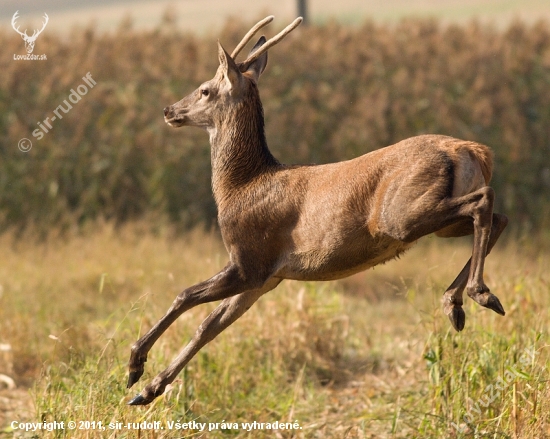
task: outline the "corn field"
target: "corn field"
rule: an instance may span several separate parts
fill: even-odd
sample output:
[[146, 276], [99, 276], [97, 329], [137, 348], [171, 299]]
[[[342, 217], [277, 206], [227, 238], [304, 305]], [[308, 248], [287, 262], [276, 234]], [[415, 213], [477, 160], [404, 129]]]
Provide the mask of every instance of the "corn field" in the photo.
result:
[[[302, 28], [269, 54], [268, 70], [259, 84], [265, 111], [268, 144], [279, 161], [290, 163], [320, 163], [348, 159], [417, 134], [441, 133], [491, 145], [497, 157], [492, 185], [498, 196], [496, 209], [508, 215], [518, 230], [540, 229], [550, 224], [550, 26], [546, 21], [532, 25], [516, 22], [501, 30], [475, 22], [465, 25], [442, 25], [436, 21], [416, 19], [389, 25], [366, 22], [358, 28], [333, 23]], [[76, 30], [68, 36], [43, 34], [36, 44], [35, 54], [46, 54], [47, 60], [23, 61], [11, 56], [25, 53], [22, 41], [11, 29], [0, 30], [0, 43], [5, 57], [0, 58], [0, 229], [33, 227], [39, 230], [77, 228], [88, 222], [103, 219], [119, 223], [136, 219], [152, 219], [157, 223], [172, 223], [183, 229], [199, 224], [213, 225], [217, 213], [210, 191], [210, 160], [207, 134], [195, 129], [174, 130], [164, 124], [162, 108], [177, 101], [214, 75], [217, 65], [216, 38], [182, 33], [166, 23], [156, 31], [134, 31], [129, 23], [122, 22], [116, 33], [102, 34], [91, 28]], [[230, 52], [249, 25], [230, 20], [218, 38]], [[75, 96], [87, 73], [95, 85], [84, 94]], [[25, 137], [33, 143], [29, 152], [22, 152], [17, 143]]]

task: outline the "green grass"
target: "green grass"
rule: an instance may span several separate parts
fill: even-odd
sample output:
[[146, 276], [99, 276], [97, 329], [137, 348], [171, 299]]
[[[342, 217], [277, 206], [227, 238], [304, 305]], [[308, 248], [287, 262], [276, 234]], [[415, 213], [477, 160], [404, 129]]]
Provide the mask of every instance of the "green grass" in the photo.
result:
[[[526, 242], [499, 244], [487, 261], [486, 281], [504, 305], [508, 315], [501, 317], [466, 299], [466, 329], [455, 334], [439, 306], [441, 294], [468, 258], [470, 250], [468, 241], [451, 241], [429, 238], [398, 260], [341, 282], [321, 283], [286, 282], [259, 300], [241, 319], [199, 352], [165, 394], [148, 407], [129, 407], [125, 403], [172, 360], [215, 304], [201, 306], [183, 315], [156, 344], [149, 355], [145, 374], [134, 390], [125, 389], [129, 346], [161, 316], [181, 289], [214, 273], [224, 265], [226, 255], [215, 234], [193, 233], [183, 237], [143, 232], [137, 225], [117, 230], [107, 226], [68, 238], [54, 238], [40, 244], [27, 239], [14, 242], [7, 234], [0, 238], [0, 342], [13, 346], [14, 377], [20, 388], [29, 390], [24, 398], [27, 410], [0, 412], [0, 437], [13, 437], [10, 421], [102, 422], [106, 430], [91, 429], [44, 432], [34, 437], [117, 437], [169, 438], [174, 437], [275, 437], [271, 429], [246, 431], [241, 423], [297, 423], [299, 430], [278, 430], [278, 437], [335, 438], [550, 437], [548, 374], [549, 296], [548, 253]], [[109, 429], [109, 423], [158, 422], [165, 430], [148, 428], [140, 430]], [[189, 423], [194, 421], [213, 431], [167, 429], [170, 422]], [[9, 390], [0, 390], [0, 401], [9, 394]]]

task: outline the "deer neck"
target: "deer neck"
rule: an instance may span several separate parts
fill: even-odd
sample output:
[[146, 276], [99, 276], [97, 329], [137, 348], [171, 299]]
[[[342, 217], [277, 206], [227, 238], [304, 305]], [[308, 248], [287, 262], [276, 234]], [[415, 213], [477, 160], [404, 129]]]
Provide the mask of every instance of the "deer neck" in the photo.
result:
[[218, 205], [226, 199], [263, 174], [271, 171], [281, 165], [271, 153], [268, 148], [265, 136], [263, 110], [257, 89], [253, 89], [250, 97], [242, 100], [230, 110], [224, 113], [222, 118], [210, 132], [212, 172], [212, 181], [214, 196]]

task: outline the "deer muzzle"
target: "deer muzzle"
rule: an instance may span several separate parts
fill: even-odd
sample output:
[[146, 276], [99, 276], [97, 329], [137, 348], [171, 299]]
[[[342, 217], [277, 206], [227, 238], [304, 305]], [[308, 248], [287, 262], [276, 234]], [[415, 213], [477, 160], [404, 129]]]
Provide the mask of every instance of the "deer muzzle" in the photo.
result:
[[164, 119], [167, 124], [174, 127], [179, 127], [184, 125], [186, 117], [187, 110], [179, 109], [177, 113], [174, 109], [174, 106], [168, 106], [164, 108]]

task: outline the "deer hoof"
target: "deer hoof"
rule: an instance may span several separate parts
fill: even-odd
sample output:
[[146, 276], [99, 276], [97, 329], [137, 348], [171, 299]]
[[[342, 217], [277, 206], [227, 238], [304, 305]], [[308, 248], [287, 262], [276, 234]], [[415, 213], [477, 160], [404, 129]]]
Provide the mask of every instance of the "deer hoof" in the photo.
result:
[[498, 314], [504, 316], [505, 312], [503, 307], [498, 298], [494, 295], [488, 292], [489, 296], [486, 301], [486, 302], [483, 306], [487, 308], [492, 310]]
[[130, 359], [128, 364], [129, 370], [129, 375], [127, 384], [127, 388], [130, 388], [140, 379], [144, 372], [144, 365], [147, 360], [147, 354], [144, 355], [140, 354], [138, 345], [137, 343], [132, 346], [131, 351]]
[[147, 399], [140, 394], [138, 394], [131, 400], [126, 404], [131, 405], [146, 405], [150, 403], [151, 401]]
[[450, 309], [446, 314], [447, 314], [452, 325], [457, 332], [463, 331], [465, 324], [465, 312], [461, 306], [454, 305]]
[[144, 369], [142, 365], [138, 370], [132, 371], [129, 372], [129, 375], [127, 384], [127, 388], [130, 388], [140, 379], [144, 372]]
[[498, 298], [487, 289], [479, 290], [468, 291], [468, 295], [476, 302], [480, 305], [487, 308], [492, 310], [497, 313], [503, 316], [506, 314]]

